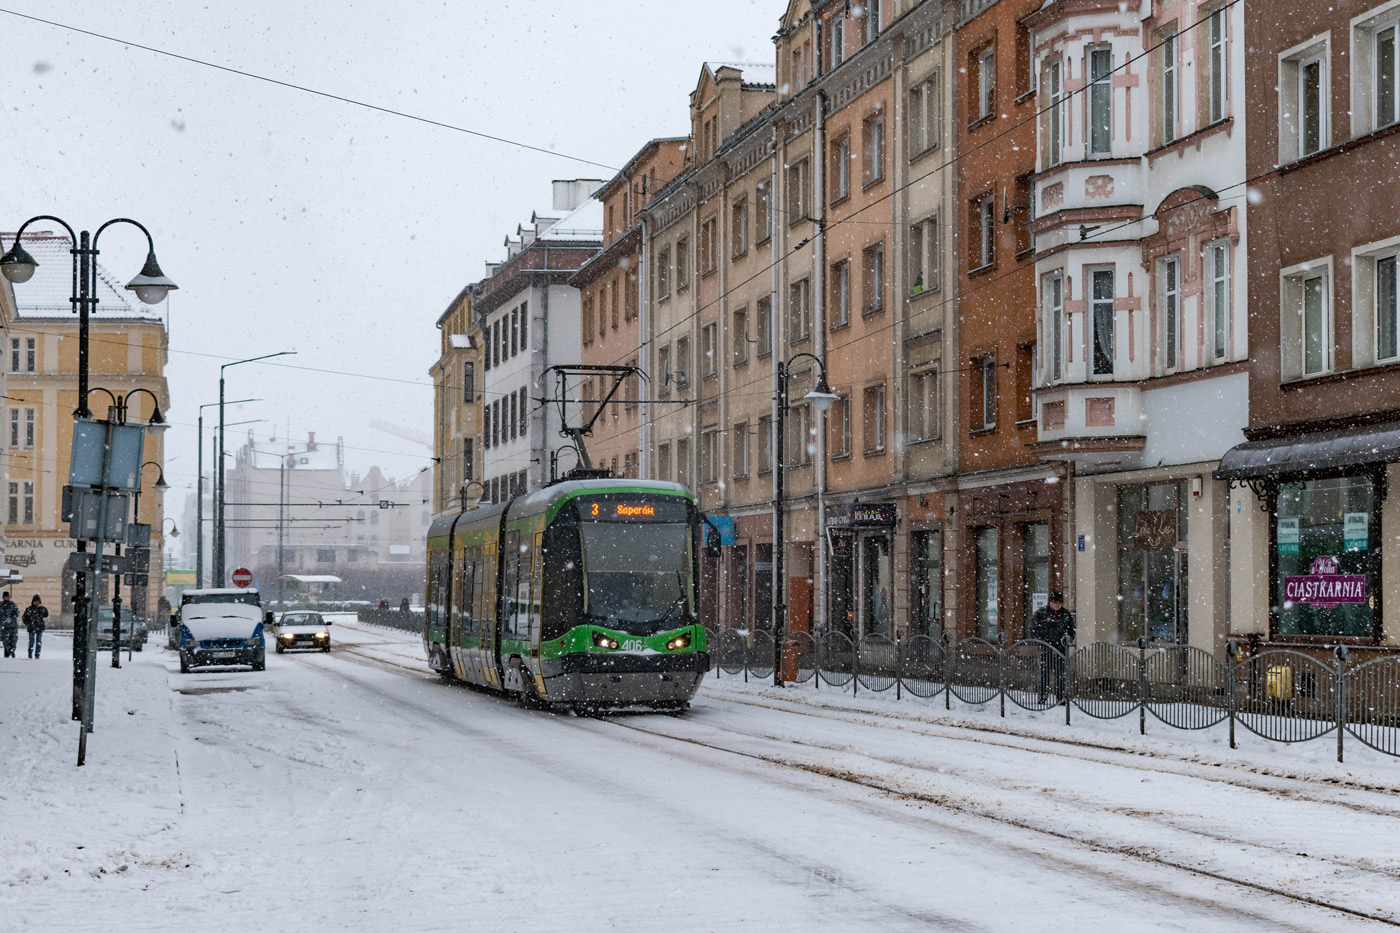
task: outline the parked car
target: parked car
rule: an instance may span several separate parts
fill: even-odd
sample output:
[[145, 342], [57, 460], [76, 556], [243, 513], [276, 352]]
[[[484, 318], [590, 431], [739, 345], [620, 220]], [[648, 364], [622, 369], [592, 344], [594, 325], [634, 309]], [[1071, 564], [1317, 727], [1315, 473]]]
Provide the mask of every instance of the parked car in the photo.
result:
[[[248, 665], [255, 671], [265, 670], [264, 615], [253, 590], [251, 602], [246, 591], [231, 591], [231, 598], [184, 600], [179, 615], [178, 646], [181, 672], [186, 673], [198, 666]], [[186, 591], [186, 597], [192, 592], [217, 593], [221, 591]]]
[[260, 607], [260, 593], [258, 588], [219, 588], [191, 589], [181, 592], [180, 608], [172, 614], [169, 621], [167, 647], [172, 650], [179, 650], [181, 634], [181, 613], [186, 605], [211, 603], [235, 603]]
[[331, 623], [318, 612], [304, 611], [290, 611], [284, 613], [276, 625], [276, 651], [279, 653], [296, 648], [318, 649], [325, 652], [330, 651], [330, 637], [328, 629]]
[[[144, 619], [124, 609], [121, 620], [120, 648], [128, 648], [134, 651], [142, 651], [148, 638], [148, 627]], [[111, 649], [113, 641], [113, 612], [111, 606], [98, 606], [97, 631], [96, 630], [97, 645], [99, 649]]]

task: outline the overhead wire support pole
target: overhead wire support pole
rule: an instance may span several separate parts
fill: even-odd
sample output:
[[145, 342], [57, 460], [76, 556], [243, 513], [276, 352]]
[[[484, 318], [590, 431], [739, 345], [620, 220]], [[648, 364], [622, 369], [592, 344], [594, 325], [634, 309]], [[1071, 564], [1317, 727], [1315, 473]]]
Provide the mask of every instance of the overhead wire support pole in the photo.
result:
[[220, 366], [219, 394], [219, 435], [216, 473], [218, 477], [214, 551], [214, 586], [223, 586], [226, 579], [226, 530], [224, 509], [226, 473], [225, 456], [225, 402], [226, 369], [235, 366], [287, 355], [295, 355], [295, 351], [281, 351], [235, 361]]

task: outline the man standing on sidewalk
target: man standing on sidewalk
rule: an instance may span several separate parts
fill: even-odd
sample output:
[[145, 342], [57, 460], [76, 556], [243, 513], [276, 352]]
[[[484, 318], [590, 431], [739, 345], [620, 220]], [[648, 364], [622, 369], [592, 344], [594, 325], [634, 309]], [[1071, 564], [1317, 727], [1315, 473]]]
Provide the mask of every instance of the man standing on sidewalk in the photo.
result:
[[3, 657], [8, 658], [15, 657], [17, 646], [19, 618], [19, 611], [17, 606], [12, 600], [9, 592], [5, 592], [0, 599], [0, 644], [3, 644]]
[[1060, 652], [1068, 652], [1067, 643], [1073, 641], [1075, 634], [1075, 621], [1073, 613], [1064, 607], [1062, 593], [1051, 592], [1046, 604], [1033, 613], [1027, 637], [1042, 644], [1038, 645], [1038, 701], [1044, 705], [1052, 683], [1057, 701], [1064, 698], [1066, 679], [1066, 659]]
[[23, 621], [29, 636], [29, 658], [39, 659], [42, 643], [42, 636], [45, 629], [48, 610], [42, 604], [40, 596], [36, 594], [33, 598], [30, 606], [24, 612]]

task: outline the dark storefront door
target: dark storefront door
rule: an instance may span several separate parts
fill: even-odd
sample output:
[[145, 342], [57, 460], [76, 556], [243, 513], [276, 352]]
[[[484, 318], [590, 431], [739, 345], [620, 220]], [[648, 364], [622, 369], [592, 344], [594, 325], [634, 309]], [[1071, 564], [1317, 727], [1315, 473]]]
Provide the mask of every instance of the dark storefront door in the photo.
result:
[[1140, 486], [1121, 487], [1118, 491], [1119, 582], [1118, 595], [1120, 640], [1129, 643], [1144, 635], [1158, 642], [1184, 644], [1188, 643], [1186, 521], [1186, 497], [1182, 483], [1171, 482]]

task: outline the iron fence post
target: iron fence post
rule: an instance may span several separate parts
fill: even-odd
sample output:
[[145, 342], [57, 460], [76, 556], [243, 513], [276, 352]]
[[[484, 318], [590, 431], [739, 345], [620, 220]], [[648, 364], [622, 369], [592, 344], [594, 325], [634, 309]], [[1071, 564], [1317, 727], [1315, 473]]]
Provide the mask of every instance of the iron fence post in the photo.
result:
[[902, 642], [897, 639], [895, 643], [896, 653], [895, 679], [896, 693], [896, 699], [898, 702], [901, 698], [903, 660], [902, 649]]
[[1235, 666], [1239, 651], [1233, 642], [1227, 640], [1226, 649], [1227, 658], [1226, 673], [1226, 687], [1227, 695], [1226, 700], [1229, 724], [1229, 746], [1232, 750], [1237, 747], [1235, 733], [1236, 715], [1235, 717], [1236, 701]]
[[752, 644], [746, 641], [744, 655], [744, 672], [743, 676], [745, 685], [748, 681], [748, 662], [752, 647]]
[[998, 660], [998, 687], [1001, 718], [1005, 718], [1005, 702], [1006, 698], [1005, 683], [1005, 663], [1004, 632], [998, 631], [996, 640]]
[[1072, 671], [1070, 646], [1072, 637], [1067, 634], [1062, 637], [1063, 655], [1062, 659], [1064, 666], [1063, 695], [1063, 701], [1065, 705], [1065, 723], [1068, 727], [1071, 723], [1071, 693], [1072, 689], [1071, 680]]
[[951, 711], [951, 683], [955, 675], [956, 657], [950, 653], [951, 642], [946, 630], [943, 635], [944, 649], [944, 682], [945, 710]]
[[860, 639], [856, 639], [853, 643], [852, 672], [853, 697], [858, 693], [859, 679], [859, 665]]
[[1137, 641], [1139, 652], [1138, 682], [1139, 688], [1139, 706], [1140, 734], [1145, 735], [1145, 718], [1147, 694], [1147, 684], [1145, 664], [1145, 653], [1148, 641], [1146, 637], [1140, 635]]
[[1337, 645], [1334, 650], [1337, 661], [1336, 686], [1337, 758], [1339, 763], [1343, 762], [1343, 755], [1344, 737], [1346, 725], [1346, 710], [1345, 703], [1346, 695], [1345, 666], [1348, 658], [1349, 650], [1346, 645]]

